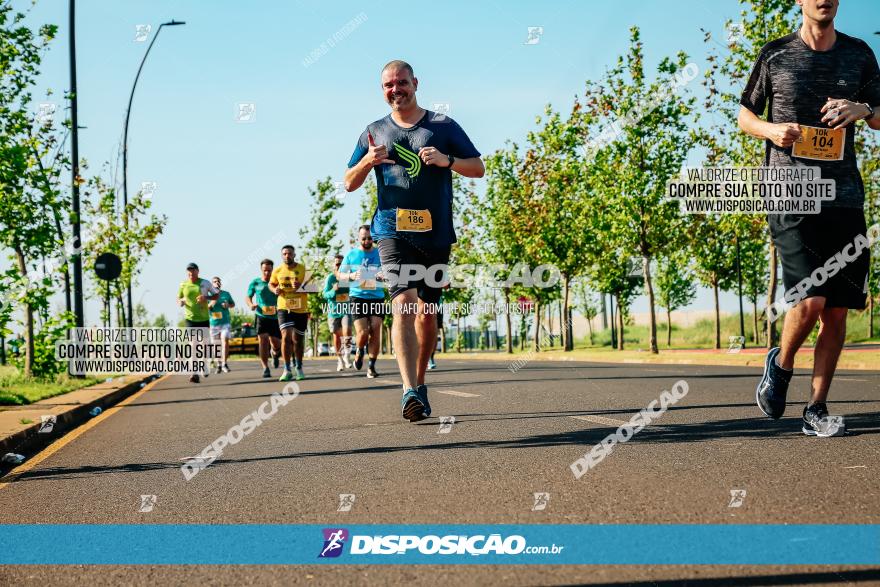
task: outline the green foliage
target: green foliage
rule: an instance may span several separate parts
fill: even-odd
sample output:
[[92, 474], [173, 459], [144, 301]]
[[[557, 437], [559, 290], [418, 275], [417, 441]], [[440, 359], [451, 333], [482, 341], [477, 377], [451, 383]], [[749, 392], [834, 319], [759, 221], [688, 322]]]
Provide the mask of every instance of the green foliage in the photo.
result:
[[[41, 328], [35, 333], [34, 342], [34, 360], [32, 373], [35, 378], [50, 379], [66, 371], [68, 365], [66, 361], [57, 361], [55, 354], [55, 342], [66, 337], [68, 329], [75, 326], [74, 316], [70, 313], [63, 313], [57, 316], [51, 316], [43, 323]], [[14, 364], [23, 371], [26, 358], [23, 354], [13, 359]]]

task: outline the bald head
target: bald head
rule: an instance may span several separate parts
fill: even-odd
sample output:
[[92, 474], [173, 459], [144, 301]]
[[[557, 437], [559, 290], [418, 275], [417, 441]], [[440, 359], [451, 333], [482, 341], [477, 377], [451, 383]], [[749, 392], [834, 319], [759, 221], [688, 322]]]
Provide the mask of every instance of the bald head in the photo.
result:
[[410, 112], [418, 108], [415, 95], [418, 85], [418, 80], [414, 75], [412, 67], [406, 62], [401, 60], [394, 60], [385, 65], [381, 73], [381, 82], [384, 98], [394, 112]]

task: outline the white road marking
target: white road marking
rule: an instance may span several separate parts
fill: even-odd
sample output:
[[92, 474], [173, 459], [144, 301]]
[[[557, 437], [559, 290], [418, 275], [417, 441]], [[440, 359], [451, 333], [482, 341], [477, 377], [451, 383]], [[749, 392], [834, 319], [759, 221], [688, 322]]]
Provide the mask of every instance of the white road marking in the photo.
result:
[[480, 397], [480, 394], [474, 394], [470, 393], [444, 389], [431, 389], [429, 386], [429, 391], [449, 395], [460, 397], [465, 397], [469, 398], [474, 397]]
[[616, 427], [621, 425], [628, 424], [628, 422], [596, 415], [580, 415], [578, 416], [569, 416], [572, 418], [598, 424]]
[[865, 468], [867, 468], [867, 466], [865, 465], [859, 465], [857, 466], [852, 466], [842, 467], [845, 469]]

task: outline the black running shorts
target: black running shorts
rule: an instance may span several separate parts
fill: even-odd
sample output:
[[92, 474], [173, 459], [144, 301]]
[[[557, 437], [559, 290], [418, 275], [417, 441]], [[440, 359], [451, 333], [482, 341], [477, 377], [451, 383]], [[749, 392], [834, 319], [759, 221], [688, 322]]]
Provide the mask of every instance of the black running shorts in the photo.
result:
[[267, 317], [256, 315], [256, 331], [258, 335], [263, 334], [267, 334], [271, 337], [276, 338], [280, 338], [280, 331], [277, 316], [271, 316]]
[[284, 310], [277, 310], [278, 322], [280, 330], [283, 330], [291, 328], [298, 334], [305, 334], [308, 322], [309, 314], [307, 313], [301, 313]]
[[810, 297], [826, 297], [825, 307], [840, 307], [852, 309], [864, 309], [866, 305], [869, 250], [867, 245], [865, 216], [862, 209], [826, 208], [819, 214], [807, 215], [774, 214], [768, 216], [771, 238], [778, 251], [782, 267], [785, 300], [791, 303]]
[[[442, 292], [436, 281], [439, 272], [429, 271], [431, 267], [442, 265], [448, 276], [448, 265], [451, 249], [449, 245], [439, 247], [417, 246], [405, 240], [398, 238], [384, 238], [377, 243], [384, 273], [388, 267], [387, 272], [393, 276], [389, 278], [394, 284], [388, 286], [392, 300], [402, 292], [411, 289], [415, 289], [419, 299], [427, 303], [435, 304], [439, 301]], [[430, 274], [423, 278], [411, 281], [401, 281], [399, 268], [404, 265], [418, 265], [424, 267]]]

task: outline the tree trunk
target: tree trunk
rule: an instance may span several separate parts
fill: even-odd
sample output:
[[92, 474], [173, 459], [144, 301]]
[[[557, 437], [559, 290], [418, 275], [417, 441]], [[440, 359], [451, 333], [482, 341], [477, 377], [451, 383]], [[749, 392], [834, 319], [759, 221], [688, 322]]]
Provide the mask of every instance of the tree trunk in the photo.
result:
[[[769, 247], [769, 259], [770, 269], [767, 309], [774, 303], [776, 297], [777, 283], [777, 252], [772, 240]], [[768, 349], [776, 346], [777, 342], [777, 331], [775, 321], [771, 321], [767, 315], [767, 328], [766, 341]]]
[[504, 288], [504, 296], [506, 307], [508, 310], [505, 314], [507, 332], [506, 343], [506, 350], [508, 354], [513, 354], [513, 339], [512, 324], [510, 308], [510, 292], [509, 288]]
[[[587, 318], [588, 330], [589, 342], [590, 340], [590, 346], [594, 346], [594, 337], [592, 327], [591, 320], [588, 316]], [[569, 349], [572, 350], [574, 349]]]
[[617, 306], [616, 310], [617, 312], [618, 327], [617, 336], [617, 350], [624, 350], [624, 317], [622, 311], [620, 296], [616, 296]]
[[874, 335], [874, 310], [873, 312], [874, 299], [873, 295], [869, 292], [868, 299], [869, 324], [868, 331], [868, 337], [873, 339]]
[[535, 352], [540, 352], [540, 342], [541, 320], [541, 313], [542, 309], [540, 300], [536, 300], [534, 305], [535, 311], [535, 324], [534, 345], [533, 347]]
[[671, 312], [669, 308], [666, 309], [667, 321], [667, 348], [671, 348]]
[[719, 290], [718, 279], [713, 279], [714, 312], [715, 316], [715, 349], [721, 349], [720, 324]]
[[569, 316], [570, 312], [569, 306], [570, 294], [570, 278], [566, 275], [563, 286], [563, 298], [560, 309], [561, 310], [560, 321], [564, 346], [565, 351], [573, 351], [573, 345], [571, 323], [570, 316], [568, 320], [563, 319], [564, 316]]
[[553, 325], [552, 302], [548, 302], [546, 308], [547, 331], [548, 333], [549, 347], [553, 348], [554, 344]]
[[[25, 325], [25, 360], [23, 374], [26, 377], [32, 377], [33, 373], [35, 349], [34, 342], [34, 315], [33, 308], [27, 296], [24, 303]], [[14, 249], [17, 264], [22, 277], [27, 279], [27, 266], [23, 251], [16, 245]]]
[[650, 266], [650, 257], [644, 255], [643, 260], [643, 269], [645, 285], [647, 290], [650, 313], [650, 326], [649, 349], [652, 354], [658, 354], [655, 303], [654, 293], [651, 279]]
[[441, 352], [446, 354], [447, 350], [446, 335], [445, 328], [445, 324], [443, 327], [439, 329], [439, 330], [441, 334]]
[[753, 318], [754, 324], [753, 341], [756, 346], [760, 344], [759, 333], [758, 311], [757, 304], [757, 297], [752, 300], [753, 304]]
[[461, 321], [459, 315], [456, 318], [456, 324], [457, 328], [456, 329], [457, 333], [456, 340], [456, 352], [461, 354], [461, 341], [462, 337], [461, 326]]

